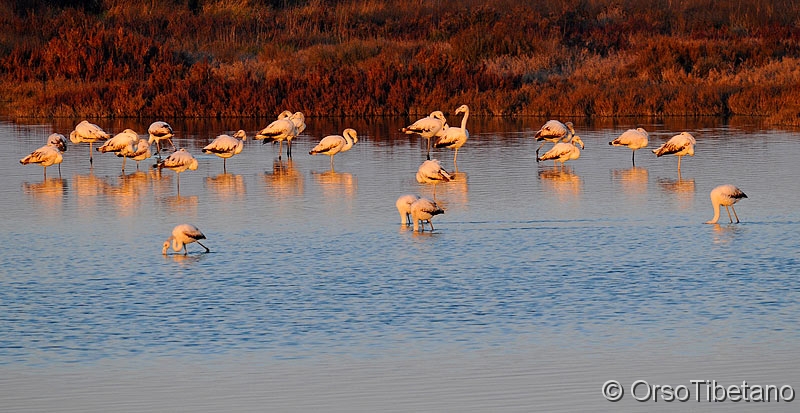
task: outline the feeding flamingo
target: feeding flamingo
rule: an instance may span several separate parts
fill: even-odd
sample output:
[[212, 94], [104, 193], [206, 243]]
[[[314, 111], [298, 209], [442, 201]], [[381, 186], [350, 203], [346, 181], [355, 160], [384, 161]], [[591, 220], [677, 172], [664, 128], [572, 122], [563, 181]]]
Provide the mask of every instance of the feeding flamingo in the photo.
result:
[[420, 223], [422, 222], [422, 231], [424, 231], [424, 221], [427, 221], [432, 231], [434, 230], [431, 220], [433, 216], [446, 212], [433, 201], [425, 198], [420, 198], [412, 203], [410, 207], [413, 224], [413, 228], [414, 232], [419, 232]]
[[401, 224], [405, 226], [411, 225], [411, 205], [421, 197], [413, 194], [407, 194], [399, 197], [396, 202], [396, 207], [400, 216]]
[[189, 224], [181, 224], [176, 226], [175, 226], [170, 237], [163, 243], [162, 254], [166, 256], [171, 241], [172, 248], [175, 252], [184, 251], [184, 255], [188, 255], [188, 251], [185, 245], [195, 242], [204, 248], [206, 253], [211, 252], [206, 246], [198, 241], [202, 239], [206, 239], [206, 237], [196, 226]]
[[714, 215], [712, 219], [706, 222], [708, 224], [715, 224], [718, 222], [720, 214], [720, 206], [725, 206], [727, 212], [729, 217], [730, 223], [734, 223], [730, 213], [732, 209], [736, 220], [736, 224], [740, 222], [733, 205], [743, 198], [747, 198], [747, 195], [736, 186], [729, 184], [725, 184], [715, 187], [710, 193], [710, 197], [714, 211]]

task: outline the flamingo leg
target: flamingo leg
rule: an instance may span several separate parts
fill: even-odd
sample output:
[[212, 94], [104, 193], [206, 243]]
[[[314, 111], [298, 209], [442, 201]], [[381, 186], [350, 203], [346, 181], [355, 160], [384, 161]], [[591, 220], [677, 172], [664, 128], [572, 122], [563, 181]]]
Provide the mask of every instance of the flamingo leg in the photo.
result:
[[735, 209], [733, 205], [730, 206], [731, 210], [733, 210], [734, 215], [736, 219], [736, 223], [740, 223], [738, 216], [736, 213]]
[[177, 187], [177, 192], [179, 195], [180, 191], [180, 174], [178, 173], [176, 173]]
[[197, 243], [198, 244], [204, 248], [206, 253], [210, 252], [209, 248], [208, 248], [204, 245], [198, 241], [196, 241]]
[[279, 158], [278, 158], [280, 161], [282, 154], [282, 141], [283, 140], [279, 141]]
[[455, 149], [454, 158], [454, 164], [455, 172], [458, 172], [457, 161], [458, 148]]
[[632, 166], [635, 167], [635, 151], [632, 151]]
[[430, 152], [431, 140], [429, 137], [427, 140], [427, 160], [430, 160]]
[[[733, 220], [731, 216], [729, 207], [726, 204], [725, 207], [729, 217], [730, 223], [733, 223]], [[737, 218], [738, 220], [738, 217]]]
[[177, 150], [177, 149], [173, 142], [170, 138], [167, 138], [167, 139], [170, 144], [172, 148], [173, 152]]
[[47, 166], [43, 167], [44, 173], [43, 171], [44, 175], [44, 177], [45, 181], [47, 177], [46, 174], [46, 167]]
[[125, 170], [126, 161], [127, 157], [123, 156], [122, 169], [123, 174]]
[[94, 164], [93, 163], [93, 144], [94, 143], [90, 142], [90, 165]]
[[429, 219], [427, 220], [430, 227], [432, 233], [434, 230], [434, 228], [431, 220]]
[[330, 159], [330, 168], [332, 172], [334, 169], [334, 156], [331, 156]]
[[287, 140], [287, 158], [291, 158], [292, 155], [291, 154], [292, 141], [291, 140]]
[[223, 173], [226, 173], [226, 158], [223, 158]]
[[678, 157], [678, 170], [680, 174], [681, 166], [681, 158], [683, 157], [679, 156]]

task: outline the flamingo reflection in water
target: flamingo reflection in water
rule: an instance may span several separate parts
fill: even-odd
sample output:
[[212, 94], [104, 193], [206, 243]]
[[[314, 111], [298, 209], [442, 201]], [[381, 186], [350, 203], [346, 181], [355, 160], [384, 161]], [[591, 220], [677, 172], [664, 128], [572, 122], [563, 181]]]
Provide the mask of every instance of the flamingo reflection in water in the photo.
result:
[[246, 191], [244, 176], [235, 174], [223, 173], [213, 177], [205, 177], [205, 186], [212, 192], [216, 194], [223, 199], [240, 199], [245, 195]]
[[302, 195], [304, 191], [304, 178], [302, 173], [296, 169], [291, 159], [287, 161], [275, 160], [273, 163], [272, 172], [264, 172], [264, 180], [266, 184], [268, 192], [273, 196], [280, 198], [299, 195]]

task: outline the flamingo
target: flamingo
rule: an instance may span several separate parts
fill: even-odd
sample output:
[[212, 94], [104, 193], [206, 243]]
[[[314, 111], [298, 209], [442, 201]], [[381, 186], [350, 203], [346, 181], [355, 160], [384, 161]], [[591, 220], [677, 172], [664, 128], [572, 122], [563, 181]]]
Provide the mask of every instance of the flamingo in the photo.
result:
[[[48, 145], [45, 145], [37, 149], [27, 156], [20, 160], [21, 165], [25, 165], [33, 163], [37, 163], [44, 167], [44, 178], [46, 179], [46, 167], [56, 164], [60, 164], [63, 160], [63, 156], [57, 147]], [[60, 175], [60, 168], [59, 170], [59, 177]]]
[[421, 197], [413, 194], [407, 194], [401, 196], [397, 199], [396, 204], [397, 209], [400, 216], [401, 224], [404, 226], [411, 225], [411, 205]]
[[433, 201], [426, 198], [420, 198], [412, 203], [410, 207], [413, 224], [413, 228], [414, 232], [419, 232], [419, 225], [422, 220], [422, 231], [424, 231], [424, 221], [427, 221], [431, 228], [431, 231], [435, 231], [431, 221], [431, 218], [436, 215], [442, 214], [446, 212]]
[[[96, 149], [102, 153], [112, 152], [117, 154], [129, 146], [135, 145], [138, 143], [139, 137], [137, 133], [131, 129], [125, 129], [124, 131], [116, 135], [112, 138], [108, 140], [101, 146]], [[124, 172], [126, 157], [123, 156], [122, 171]]]
[[[279, 142], [279, 160], [281, 159], [282, 151], [282, 143], [284, 140], [291, 141], [298, 133], [297, 127], [291, 119], [292, 115], [290, 111], [285, 111], [280, 114], [278, 119], [269, 124], [266, 128], [263, 129], [253, 138], [257, 140], [263, 140], [262, 144], [275, 141]], [[290, 145], [287, 141], [287, 157], [291, 157]]]
[[418, 134], [427, 140], [427, 160], [431, 160], [430, 155], [431, 138], [441, 136], [442, 131], [447, 125], [446, 119], [444, 115], [441, 111], [434, 111], [427, 117], [418, 120], [412, 124], [401, 129], [401, 132], [408, 134]]
[[695, 139], [689, 132], [681, 132], [681, 133], [672, 137], [658, 148], [653, 150], [657, 157], [664, 155], [672, 154], [678, 157], [678, 170], [680, 173], [681, 159], [684, 155], [694, 156], [694, 146], [697, 144]]
[[[130, 158], [136, 162], [137, 166], [137, 170], [139, 170], [139, 162], [146, 159], [150, 158], [152, 155], [149, 141], [146, 139], [139, 139], [137, 145], [135, 146], [131, 143], [116, 153], [118, 157]], [[124, 172], [124, 166], [123, 169]]]
[[621, 134], [621, 135], [608, 144], [612, 146], [626, 146], [632, 150], [632, 163], [635, 168], [635, 151], [645, 147], [648, 145], [648, 134], [645, 129], [641, 128], [630, 129]]
[[440, 148], [445, 147], [454, 150], [454, 163], [455, 171], [458, 172], [457, 163], [457, 157], [458, 149], [465, 144], [469, 137], [469, 132], [466, 128], [467, 120], [469, 116], [469, 109], [467, 105], [463, 105], [455, 110], [455, 114], [463, 113], [464, 115], [461, 122], [461, 127], [447, 127], [443, 129], [442, 136], [439, 137], [434, 144], [434, 148]]
[[556, 143], [556, 145], [540, 157], [537, 157], [537, 162], [551, 159], [555, 162], [561, 162], [562, 168], [566, 161], [578, 159], [580, 156], [581, 151], [584, 147], [584, 143], [579, 136], [575, 135], [571, 137], [570, 142], [562, 142]]
[[420, 166], [416, 174], [416, 180], [420, 183], [430, 183], [434, 185], [434, 199], [435, 197], [435, 192], [436, 184], [440, 182], [449, 182], [453, 177], [443, 168], [438, 160], [434, 159], [424, 161]]
[[343, 131], [343, 136], [337, 135], [330, 135], [323, 138], [309, 153], [311, 155], [322, 154], [330, 156], [330, 162], [331, 170], [334, 170], [334, 156], [338, 153], [350, 150], [354, 144], [358, 142], [357, 132], [349, 127]]
[[212, 153], [223, 159], [223, 171], [226, 172], [226, 160], [237, 154], [241, 153], [246, 139], [246, 134], [244, 130], [239, 130], [232, 136], [226, 134], [220, 135], [202, 149], [202, 153]]
[[536, 150], [537, 160], [540, 149], [548, 142], [559, 143], [560, 141], [569, 142], [572, 137], [575, 133], [572, 122], [563, 123], [556, 120], [548, 120], [536, 133], [534, 137], [536, 141], [543, 141]]
[[149, 144], [156, 143], [156, 153], [160, 158], [161, 141], [166, 140], [171, 146], [173, 151], [177, 150], [171, 139], [174, 136], [173, 129], [169, 123], [162, 121], [155, 121], [148, 127], [149, 139]]
[[717, 224], [720, 214], [720, 206], [725, 206], [727, 212], [729, 217], [730, 223], [734, 223], [730, 213], [732, 209], [736, 220], [736, 224], [740, 222], [733, 205], [743, 198], [748, 198], [748, 196], [736, 186], [729, 184], [725, 184], [715, 187], [710, 193], [710, 197], [714, 211], [714, 215], [712, 219], [706, 222], [708, 224]]
[[177, 178], [177, 187], [178, 193], [180, 188], [180, 173], [188, 169], [191, 170], [196, 170], [198, 167], [198, 161], [190, 153], [183, 148], [181, 148], [171, 154], [156, 166], [160, 167], [164, 167], [175, 171]]
[[74, 130], [71, 132], [69, 137], [71, 142], [75, 144], [86, 142], [90, 144], [90, 165], [93, 164], [93, 158], [92, 154], [93, 150], [93, 143], [100, 141], [104, 141], [109, 139], [111, 135], [107, 133], [100, 127], [85, 120], [76, 125]]
[[206, 253], [211, 252], [206, 246], [198, 241], [202, 239], [206, 239], [206, 237], [196, 226], [189, 224], [178, 224], [172, 231], [172, 235], [163, 243], [162, 254], [166, 256], [171, 240], [172, 247], [175, 252], [184, 251], [184, 255], [188, 255], [188, 251], [185, 245], [195, 242], [204, 248]]
[[295, 126], [296, 130], [297, 130], [296, 135], [287, 138], [287, 156], [291, 156], [291, 152], [292, 142], [293, 138], [300, 135], [306, 129], [305, 118], [304, 114], [300, 111], [293, 113], [290, 117], [290, 119]]

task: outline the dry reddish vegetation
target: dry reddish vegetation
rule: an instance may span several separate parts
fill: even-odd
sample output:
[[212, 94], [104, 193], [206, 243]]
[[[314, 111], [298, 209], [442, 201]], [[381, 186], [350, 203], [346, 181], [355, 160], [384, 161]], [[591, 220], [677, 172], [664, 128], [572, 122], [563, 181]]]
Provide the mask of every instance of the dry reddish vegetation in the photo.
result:
[[474, 113], [500, 115], [581, 116], [759, 115], [776, 124], [800, 125], [800, 3], [793, 0], [742, 2], [707, 0], [508, 0], [504, 1], [312, 0], [300, 2], [243, 0], [60, 0], [16, 0], [0, 4], [0, 73], [2, 112], [12, 117], [273, 117], [283, 109], [301, 110], [310, 116], [419, 114], [468, 103]]

